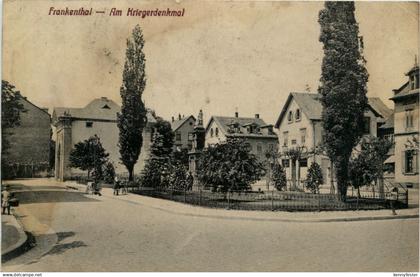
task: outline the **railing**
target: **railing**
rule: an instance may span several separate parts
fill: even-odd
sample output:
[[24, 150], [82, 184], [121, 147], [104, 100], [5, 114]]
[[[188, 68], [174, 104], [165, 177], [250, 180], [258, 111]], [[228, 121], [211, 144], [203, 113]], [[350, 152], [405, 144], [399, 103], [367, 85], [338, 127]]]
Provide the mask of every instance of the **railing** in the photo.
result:
[[391, 201], [395, 207], [401, 208], [406, 207], [408, 194], [404, 192], [399, 193], [396, 195], [389, 192], [384, 193], [383, 198], [366, 192], [359, 197], [349, 196], [346, 201], [342, 201], [338, 200], [337, 196], [332, 194], [316, 194], [301, 192], [273, 191], [249, 192], [238, 191], [220, 192], [211, 192], [206, 190], [198, 191], [160, 189], [140, 187], [133, 192], [138, 194], [201, 206], [216, 208], [244, 210], [268, 210], [275, 211], [279, 210], [288, 211], [316, 211], [339, 210], [356, 210], [361, 209], [366, 210], [387, 208], [391, 207]]

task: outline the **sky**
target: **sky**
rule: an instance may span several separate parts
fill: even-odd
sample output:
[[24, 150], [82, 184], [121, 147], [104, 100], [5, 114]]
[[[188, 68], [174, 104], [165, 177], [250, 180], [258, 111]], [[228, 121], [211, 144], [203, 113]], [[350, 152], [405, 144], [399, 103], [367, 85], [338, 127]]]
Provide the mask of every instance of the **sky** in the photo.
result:
[[[240, 116], [253, 116], [256, 112], [268, 123], [274, 124], [289, 93], [304, 91], [307, 86], [315, 93], [319, 83], [323, 53], [319, 37], [318, 13], [323, 7], [323, 2], [183, 1], [53, 1], [46, 0], [18, 1], [8, 0], [3, 3], [3, 33], [2, 78], [14, 84], [20, 92], [36, 105], [49, 108], [51, 113], [53, 107], [83, 107], [95, 98], [105, 96], [121, 104], [119, 92], [125, 56], [126, 41], [135, 25], [139, 24], [143, 30], [145, 45], [147, 84], [143, 96], [146, 106], [155, 110], [157, 114], [167, 119], [180, 114], [197, 116], [199, 110], [203, 109], [205, 122], [212, 115], [233, 116], [236, 109]], [[419, 41], [419, 7], [417, 2], [356, 2], [356, 16], [365, 45], [365, 56], [369, 73], [368, 96], [379, 97], [392, 109], [394, 104], [389, 99], [392, 95], [392, 89], [398, 88], [407, 80], [405, 74], [414, 64], [414, 56], [418, 55]], [[124, 15], [129, 7], [140, 9], [185, 9], [184, 17], [128, 17]], [[54, 16], [48, 15], [50, 7], [60, 8], [105, 10], [105, 14], [96, 14], [86, 17]], [[123, 10], [123, 16], [115, 17], [107, 15], [112, 7]]]

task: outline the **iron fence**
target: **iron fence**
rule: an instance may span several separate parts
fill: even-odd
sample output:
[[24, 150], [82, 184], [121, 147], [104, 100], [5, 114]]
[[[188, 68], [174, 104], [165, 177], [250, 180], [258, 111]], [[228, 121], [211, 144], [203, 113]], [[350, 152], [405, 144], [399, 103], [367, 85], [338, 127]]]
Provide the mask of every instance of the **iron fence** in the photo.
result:
[[350, 196], [344, 201], [339, 200], [335, 194], [315, 194], [303, 192], [277, 191], [260, 191], [256, 192], [250, 191], [241, 191], [213, 192], [205, 190], [198, 191], [149, 188], [145, 187], [138, 187], [133, 192], [141, 195], [159, 198], [201, 206], [216, 208], [243, 210], [260, 210], [283, 211], [318, 211], [341, 210], [364, 210], [381, 209], [393, 207], [398, 208], [403, 208], [407, 207], [408, 201], [408, 191], [396, 193], [386, 192], [381, 195], [377, 193], [376, 195], [365, 192], [359, 196]]

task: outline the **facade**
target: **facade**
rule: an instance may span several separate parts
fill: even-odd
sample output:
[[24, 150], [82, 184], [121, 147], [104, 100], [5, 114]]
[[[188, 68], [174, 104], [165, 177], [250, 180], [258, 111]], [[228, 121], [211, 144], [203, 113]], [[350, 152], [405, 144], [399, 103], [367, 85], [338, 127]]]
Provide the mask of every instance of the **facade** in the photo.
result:
[[[92, 100], [85, 108], [64, 108], [62, 107], [54, 108], [53, 115], [53, 124], [56, 129], [55, 177], [60, 180], [63, 180], [86, 174], [86, 172], [73, 168], [69, 168], [69, 158], [70, 152], [75, 144], [92, 136], [97, 135], [106, 151], [109, 153], [109, 160], [114, 164], [116, 174], [127, 174], [126, 168], [120, 161], [120, 157], [118, 145], [119, 130], [117, 124], [117, 114], [120, 110], [120, 106], [105, 97]], [[150, 148], [153, 126], [156, 121], [152, 114], [148, 111], [147, 116], [147, 125], [143, 132], [143, 146], [138, 160], [134, 169], [135, 174], [139, 173], [144, 167], [144, 163], [150, 152]]]
[[265, 160], [265, 152], [277, 149], [278, 145], [278, 137], [273, 131], [273, 125], [267, 125], [256, 113], [255, 118], [239, 117], [237, 112], [234, 117], [216, 116], [212, 116], [207, 124], [205, 136], [205, 145], [220, 143], [225, 141], [229, 138], [244, 138], [249, 145], [252, 153], [261, 160]]
[[47, 108], [41, 108], [33, 104], [25, 97], [21, 96], [19, 100], [26, 112], [20, 112], [20, 126], [3, 130], [3, 135], [8, 142], [9, 146], [2, 160], [5, 163], [2, 168], [8, 167], [3, 172], [4, 177], [31, 177], [38, 176], [43, 171], [45, 175], [49, 169], [50, 153], [51, 127], [51, 119]]
[[[331, 162], [327, 156], [321, 154], [320, 147], [323, 141], [322, 112], [322, 105], [320, 101], [320, 95], [313, 93], [290, 93], [275, 125], [278, 130], [281, 156], [281, 162], [285, 170], [288, 181], [294, 180], [298, 183], [292, 185], [302, 186], [301, 180], [306, 178], [308, 167], [314, 162], [318, 163], [322, 169], [325, 186], [330, 186], [334, 181], [331, 170]], [[377, 136], [379, 127], [385, 123], [386, 119], [392, 115], [392, 111], [378, 98], [368, 98], [369, 108], [365, 113], [365, 130], [364, 132], [366, 136]], [[297, 149], [300, 154], [298, 158], [294, 160], [289, 153], [290, 149]]]
[[419, 157], [418, 153], [419, 125], [419, 67], [417, 63], [409, 72], [405, 73], [409, 80], [399, 88], [394, 90], [394, 94], [392, 98], [390, 98], [394, 103], [394, 130], [395, 152], [394, 158], [395, 166], [395, 182], [409, 186], [414, 186], [418, 187], [419, 181]]
[[181, 115], [179, 115], [178, 120], [175, 120], [172, 116], [171, 127], [175, 135], [174, 142], [174, 150], [178, 150], [183, 149], [191, 150], [192, 146], [192, 134], [193, 132], [196, 119], [191, 115], [187, 117], [181, 117]]

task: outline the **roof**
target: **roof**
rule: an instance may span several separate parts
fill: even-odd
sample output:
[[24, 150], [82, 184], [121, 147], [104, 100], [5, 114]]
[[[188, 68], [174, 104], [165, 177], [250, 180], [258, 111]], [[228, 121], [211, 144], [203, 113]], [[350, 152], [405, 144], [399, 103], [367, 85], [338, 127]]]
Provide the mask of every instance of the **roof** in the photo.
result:
[[370, 97], [369, 96], [368, 101], [369, 106], [379, 114], [380, 114], [382, 118], [386, 119], [390, 117], [393, 113], [393, 110], [387, 107], [380, 98], [376, 97]]
[[[283, 107], [279, 117], [275, 125], [278, 129], [280, 125], [293, 98], [301, 110], [306, 116], [310, 120], [322, 120], [322, 112], [323, 108], [320, 99], [321, 95], [317, 93], [305, 93], [293, 92], [289, 94], [289, 95]], [[374, 112], [376, 116], [379, 116], [385, 119], [389, 117], [392, 113], [392, 110], [385, 105], [380, 98], [376, 97], [369, 97], [368, 102], [369, 108]]]
[[[405, 89], [399, 92], [396, 91], [396, 94], [392, 97], [389, 99], [394, 101], [396, 100], [400, 100], [400, 99], [412, 96], [417, 96], [418, 98], [420, 90], [418, 89], [411, 90]], [[408, 87], [403, 87], [405, 88], [409, 87], [407, 86]]]
[[233, 123], [237, 124], [244, 129], [243, 127], [250, 125], [256, 125], [262, 127], [269, 127], [261, 118], [249, 117], [236, 117], [216, 116], [212, 116], [209, 121], [206, 127], [206, 132], [207, 132], [213, 120], [217, 123], [220, 128], [220, 130], [225, 136], [246, 137], [271, 138], [277, 139], [277, 135], [273, 133], [274, 134], [260, 134], [262, 133], [252, 134], [246, 133], [245, 130], [241, 130], [243, 133], [231, 133], [228, 131], [229, 127], [228, 126]]
[[173, 131], [176, 131], [178, 129], [192, 117], [194, 121], [196, 120], [194, 116], [190, 115], [190, 116], [182, 118], [179, 120], [175, 120], [172, 122], [171, 123], [171, 127]]
[[390, 129], [394, 128], [394, 113], [392, 113], [386, 120], [384, 124], [379, 127], [379, 129]]
[[[117, 113], [121, 110], [120, 106], [113, 101], [105, 97], [101, 97], [93, 100], [84, 107], [82, 108], [56, 107], [53, 110], [53, 119], [55, 122], [59, 118], [65, 116], [70, 116], [71, 118], [84, 119], [108, 120], [115, 121], [117, 120]], [[147, 111], [147, 118], [148, 122], [153, 123], [157, 122], [149, 109]]]

